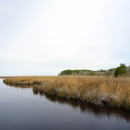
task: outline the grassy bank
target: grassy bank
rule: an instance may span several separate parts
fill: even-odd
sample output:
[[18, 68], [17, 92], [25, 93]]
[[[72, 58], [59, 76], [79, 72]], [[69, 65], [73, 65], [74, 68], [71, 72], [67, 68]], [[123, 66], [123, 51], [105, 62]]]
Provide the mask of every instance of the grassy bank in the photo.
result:
[[64, 97], [68, 98], [79, 99], [83, 101], [86, 101], [93, 104], [102, 106], [104, 103], [115, 107], [123, 107], [127, 109], [130, 109], [130, 78], [112, 78], [100, 77], [76, 76], [31, 76], [29, 77], [17, 77], [9, 79], [4, 79], [4, 83], [12, 85], [33, 85], [34, 83], [34, 88], [33, 86], [34, 91], [43, 91], [47, 93], [56, 95], [60, 97]]

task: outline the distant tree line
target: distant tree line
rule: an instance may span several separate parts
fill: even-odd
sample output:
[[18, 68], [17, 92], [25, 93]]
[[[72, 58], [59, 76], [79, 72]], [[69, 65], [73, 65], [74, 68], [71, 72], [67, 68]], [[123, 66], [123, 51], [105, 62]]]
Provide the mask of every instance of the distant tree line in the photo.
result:
[[87, 71], [92, 71], [90, 70], [75, 70], [67, 69], [69, 70], [65, 70], [60, 73], [60, 75], [69, 75], [77, 73], [77, 75], [80, 71], [84, 71], [82, 72]]
[[115, 77], [122, 76], [130, 76], [130, 65], [128, 68], [125, 64], [121, 63], [119, 67], [115, 68], [112, 68], [108, 70], [101, 70], [103, 69], [95, 71], [91, 70], [85, 70], [87, 69], [81, 70], [71, 70], [71, 69], [60, 71], [62, 72], [58, 75], [107, 75], [105, 76], [114, 75]]
[[[109, 73], [107, 70], [102, 70], [102, 69], [97, 71], [89, 70], [73, 70], [70, 69], [62, 71], [59, 75], [103, 75]], [[84, 73], [87, 72], [86, 74]]]

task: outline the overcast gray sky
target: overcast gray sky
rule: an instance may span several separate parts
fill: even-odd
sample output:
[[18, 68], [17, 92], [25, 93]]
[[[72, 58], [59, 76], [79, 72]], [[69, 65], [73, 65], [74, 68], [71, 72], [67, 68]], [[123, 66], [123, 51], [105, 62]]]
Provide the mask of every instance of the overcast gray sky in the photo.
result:
[[0, 75], [41, 75], [56, 75], [63, 70], [70, 69], [88, 69], [93, 70], [108, 69], [116, 67], [120, 65], [120, 63], [126, 63], [126, 65], [130, 65], [130, 0], [0, 0]]

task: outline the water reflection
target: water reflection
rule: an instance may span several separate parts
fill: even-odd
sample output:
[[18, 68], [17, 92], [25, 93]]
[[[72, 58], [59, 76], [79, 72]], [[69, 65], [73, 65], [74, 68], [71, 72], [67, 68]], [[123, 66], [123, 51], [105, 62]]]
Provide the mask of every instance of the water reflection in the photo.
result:
[[82, 113], [86, 113], [95, 117], [95, 118], [102, 119], [106, 117], [110, 118], [112, 116], [116, 117], [118, 121], [119, 120], [123, 120], [121, 119], [128, 121], [126, 122], [130, 123], [130, 110], [127, 110], [123, 108], [116, 108], [108, 106], [105, 106], [101, 107], [86, 103], [87, 102], [83, 102], [79, 100], [70, 99], [58, 97], [54, 95], [46, 94], [46, 93], [42, 91], [38, 91], [38, 89], [34, 89], [34, 86], [33, 85], [29, 86], [31, 85], [13, 85], [10, 87], [23, 88], [21, 89], [28, 88], [32, 88], [33, 94], [36, 95], [40, 95], [41, 97], [43, 96], [48, 100], [55, 103], [67, 105], [71, 106], [75, 111], [78, 107]]
[[91, 115], [95, 117], [96, 118], [102, 119], [103, 118], [107, 116], [109, 119], [111, 116], [115, 116], [118, 120], [124, 119], [128, 122], [130, 122], [130, 111], [127, 110], [122, 108], [116, 108], [108, 106], [105, 106], [101, 107], [86, 103], [87, 102], [83, 102], [79, 100], [69, 99], [58, 97], [54, 95], [50, 95], [43, 92], [39, 92], [39, 94], [43, 96], [43, 94], [46, 98], [47, 99], [50, 101], [55, 102], [61, 104], [66, 104], [71, 106], [72, 107], [74, 108], [72, 109], [80, 108], [80, 110], [82, 113], [86, 113]]
[[[15, 87], [15, 88], [33, 88], [34, 87], [34, 85], [10, 85], [10, 84], [6, 84], [7, 85], [11, 87]], [[5, 83], [4, 83], [5, 84]]]
[[33, 93], [34, 95], [38, 95], [39, 93], [39, 91], [35, 89], [33, 89]]

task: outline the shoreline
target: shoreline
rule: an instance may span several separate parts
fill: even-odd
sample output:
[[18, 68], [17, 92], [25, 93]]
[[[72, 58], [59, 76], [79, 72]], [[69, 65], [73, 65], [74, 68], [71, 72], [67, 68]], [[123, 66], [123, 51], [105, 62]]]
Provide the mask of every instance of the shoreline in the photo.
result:
[[40, 91], [34, 91], [33, 86], [29, 85], [15, 85], [11, 86], [8, 87], [11, 87], [24, 89], [22, 88], [30, 88], [31, 91], [32, 89], [32, 93], [36, 96], [40, 96], [41, 98], [43, 97], [52, 102], [61, 104], [70, 105], [70, 107], [75, 108], [73, 109], [79, 108], [80, 108], [80, 109], [83, 114], [87, 111], [89, 112], [93, 112], [93, 114], [96, 114], [98, 118], [104, 116], [104, 115], [108, 116], [112, 116], [113, 114], [119, 117], [124, 119], [128, 122], [130, 122], [130, 117], [129, 115], [130, 111], [124, 108], [120, 107], [121, 108], [114, 107], [107, 105], [103, 105], [102, 107], [100, 106], [96, 106], [90, 103], [85, 102], [78, 99], [79, 100], [75, 99], [71, 99], [55, 96], [57, 95], [48, 94], [44, 92]]
[[56, 95], [59, 97], [64, 97], [70, 99], [78, 99], [82, 101], [100, 106], [107, 105], [120, 108], [124, 108], [130, 110], [130, 78], [112, 78], [98, 77], [94, 78], [90, 77], [84, 78], [75, 78], [70, 77], [66, 78], [56, 77], [46, 77], [48, 76], [40, 78], [32, 77], [26, 77], [18, 78], [4, 79], [3, 82], [8, 85], [33, 85], [33, 91], [38, 92], [44, 92], [48, 94]]

